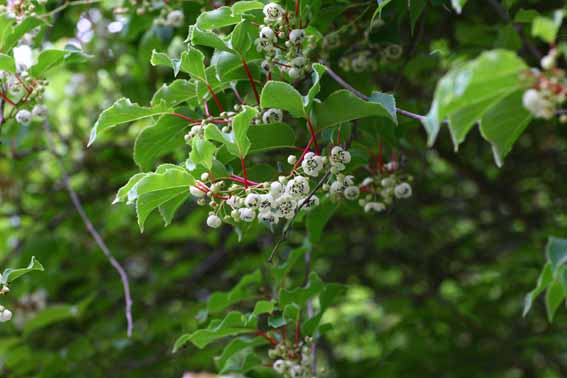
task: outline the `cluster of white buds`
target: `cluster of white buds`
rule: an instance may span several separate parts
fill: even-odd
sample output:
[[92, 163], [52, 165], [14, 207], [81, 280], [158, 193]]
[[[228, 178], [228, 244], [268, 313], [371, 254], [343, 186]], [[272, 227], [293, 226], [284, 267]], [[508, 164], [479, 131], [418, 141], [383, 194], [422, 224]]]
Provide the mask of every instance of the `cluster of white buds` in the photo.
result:
[[[544, 71], [542, 72], [536, 69], [532, 70], [527, 74], [527, 78], [535, 81], [534, 86], [524, 92], [523, 99], [523, 106], [537, 118], [550, 119], [556, 115], [558, 110], [567, 99], [567, 93], [566, 76], [565, 71], [556, 66], [558, 55], [558, 50], [554, 48], [549, 51], [549, 53], [541, 59], [541, 66]], [[560, 121], [564, 123], [567, 122], [567, 115], [564, 114], [560, 116]]]
[[314, 378], [312, 371], [312, 351], [313, 339], [310, 337], [305, 337], [302, 343], [296, 346], [284, 341], [284, 342], [279, 343], [273, 348], [268, 351], [268, 355], [271, 359], [275, 360], [272, 365], [274, 370], [285, 378]]
[[[413, 179], [410, 176], [406, 177], [397, 173], [393, 170], [385, 169], [385, 171], [375, 176], [368, 177], [363, 180], [359, 187], [360, 192], [364, 195], [359, 201], [359, 205], [364, 208], [364, 212], [382, 212], [396, 200], [410, 198], [412, 194], [412, 188], [409, 182]], [[395, 164], [397, 168], [397, 163], [394, 162], [389, 165]]]
[[291, 80], [302, 78], [306, 74], [311, 71], [311, 65], [306, 54], [316, 46], [314, 36], [307, 36], [305, 30], [301, 28], [299, 20], [295, 19], [295, 15], [288, 12], [277, 3], [270, 3], [265, 5], [263, 11], [265, 16], [264, 20], [265, 24], [260, 26], [259, 31], [259, 35], [255, 42], [256, 47], [258, 52], [264, 52], [265, 59], [262, 63], [262, 69], [267, 75], [272, 73], [276, 64], [280, 72], [286, 72]]

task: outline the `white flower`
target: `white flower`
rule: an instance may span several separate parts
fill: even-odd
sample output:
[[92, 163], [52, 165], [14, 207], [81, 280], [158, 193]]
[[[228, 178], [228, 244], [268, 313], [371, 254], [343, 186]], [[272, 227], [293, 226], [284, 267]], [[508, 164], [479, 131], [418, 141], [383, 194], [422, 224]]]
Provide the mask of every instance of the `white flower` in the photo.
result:
[[302, 29], [295, 29], [290, 32], [289, 37], [290, 42], [291, 42], [296, 45], [300, 44], [304, 41], [305, 37], [305, 31]]
[[317, 177], [324, 166], [323, 161], [323, 157], [319, 156], [312, 152], [308, 152], [304, 157], [301, 165], [304, 172], [308, 175], [313, 177]]
[[250, 208], [257, 208], [260, 202], [260, 196], [256, 194], [251, 193], [250, 195], [249, 193], [245, 199], [245, 205]]
[[275, 203], [274, 198], [271, 194], [262, 194], [264, 195], [260, 195], [258, 206], [260, 213], [265, 213], [271, 211], [272, 208], [275, 207]]
[[281, 122], [283, 119], [283, 113], [281, 109], [276, 109], [272, 108], [267, 110], [263, 113], [262, 118], [263, 123], [269, 124], [270, 123], [274, 123]]
[[279, 222], [279, 217], [275, 214], [271, 212], [261, 212], [258, 216], [259, 221], [266, 223], [271, 225], [276, 224]]
[[263, 9], [263, 12], [267, 20], [271, 21], [275, 21], [283, 15], [284, 11], [284, 10], [279, 4], [275, 3], [270, 3], [266, 5], [265, 5]]
[[293, 217], [295, 210], [297, 206], [297, 202], [290, 195], [286, 194], [278, 199], [276, 203], [277, 213], [278, 216], [285, 217], [286, 219], [290, 219]]
[[32, 115], [36, 117], [43, 118], [46, 116], [47, 116], [48, 110], [47, 106], [38, 104], [34, 106], [32, 110]]
[[212, 215], [209, 215], [206, 221], [207, 225], [212, 228], [217, 228], [221, 226], [222, 222], [220, 218], [216, 215], [214, 214], [210, 214]]
[[189, 190], [191, 194], [195, 197], [200, 198], [204, 197], [206, 194], [206, 193], [194, 186], [190, 186]]
[[182, 11], [178, 10], [174, 10], [169, 13], [166, 20], [167, 24], [172, 26], [175, 27], [179, 27], [183, 25], [184, 19], [184, 15]]
[[9, 310], [4, 308], [0, 313], [0, 322], [6, 322], [12, 319], [12, 312]]
[[283, 185], [279, 182], [275, 181], [276, 182], [272, 182], [270, 186], [270, 193], [273, 197], [274, 198], [278, 198], [284, 191]]
[[294, 58], [290, 63], [292, 67], [298, 69], [296, 70], [302, 71], [305, 67], [307, 63], [306, 59], [304, 57], [300, 56]]
[[273, 365], [273, 369], [280, 374], [283, 374], [285, 370], [285, 364], [284, 360], [280, 359], [279, 359], [275, 361]]
[[368, 202], [364, 207], [364, 211], [367, 212], [373, 211], [377, 212], [381, 212], [385, 210], [385, 206], [383, 203], [379, 202]]
[[366, 187], [372, 185], [374, 183], [374, 179], [371, 177], [366, 177], [362, 182], [360, 186], [362, 187]]
[[339, 194], [343, 192], [345, 188], [345, 184], [344, 181], [338, 180], [337, 180], [333, 182], [330, 187], [330, 194], [332, 195]]
[[260, 29], [259, 38], [265, 40], [272, 42], [276, 42], [277, 39], [276, 39], [274, 31], [269, 27], [265, 26]]
[[31, 122], [32, 116], [31, 112], [29, 110], [24, 109], [20, 110], [19, 110], [15, 117], [16, 121], [20, 124], [23, 125], [27, 125]]
[[294, 155], [289, 155], [287, 159], [288, 164], [293, 165], [297, 162], [297, 157]]
[[389, 177], [382, 179], [381, 182], [380, 182], [382, 186], [386, 188], [395, 186], [396, 182], [394, 178], [393, 177]]
[[308, 194], [309, 190], [309, 183], [307, 179], [302, 176], [298, 176], [288, 182], [286, 186], [286, 193], [296, 198], [303, 197]]
[[265, 61], [262, 61], [261, 66], [262, 70], [266, 73], [268, 73], [270, 72], [272, 68], [272, 64], [267, 60], [263, 60]]
[[357, 198], [358, 197], [360, 192], [358, 187], [354, 186], [349, 186], [345, 188], [343, 193], [344, 193], [345, 198], [349, 200], [353, 200]]
[[412, 189], [410, 185], [409, 184], [404, 182], [396, 186], [394, 190], [394, 194], [398, 199], [402, 199], [411, 197], [412, 193]]
[[350, 163], [351, 159], [351, 154], [340, 146], [336, 146], [332, 148], [331, 153], [331, 162], [336, 164], [337, 163], [347, 164]]
[[534, 89], [529, 89], [524, 93], [523, 98], [523, 103], [524, 107], [532, 113], [535, 117], [547, 119], [551, 119], [554, 115], [554, 107], [552, 103], [548, 100], [538, 91]]
[[226, 204], [233, 208], [235, 208], [239, 207], [238, 204], [238, 197], [234, 196], [231, 196], [227, 201], [226, 199]]
[[302, 72], [298, 69], [294, 67], [293, 67], [288, 70], [288, 75], [289, 75], [291, 79], [297, 79], [301, 77], [302, 76]]
[[540, 63], [542, 68], [546, 70], [550, 70], [551, 69], [555, 66], [556, 62], [557, 54], [557, 50], [554, 49], [550, 51], [548, 55], [547, 55], [542, 58]]
[[253, 209], [247, 208], [242, 208], [238, 210], [239, 212], [239, 218], [243, 221], [248, 222], [252, 222], [255, 218], [256, 214]]
[[274, 50], [273, 42], [269, 40], [258, 38], [255, 42], [256, 46], [256, 50], [259, 52], [264, 51], [268, 53], [269, 53], [273, 50]]
[[303, 199], [299, 202], [298, 206], [302, 206], [300, 208], [308, 211], [315, 207], [319, 205], [320, 201], [318, 197], [314, 195], [308, 200], [306, 199], [308, 198]]

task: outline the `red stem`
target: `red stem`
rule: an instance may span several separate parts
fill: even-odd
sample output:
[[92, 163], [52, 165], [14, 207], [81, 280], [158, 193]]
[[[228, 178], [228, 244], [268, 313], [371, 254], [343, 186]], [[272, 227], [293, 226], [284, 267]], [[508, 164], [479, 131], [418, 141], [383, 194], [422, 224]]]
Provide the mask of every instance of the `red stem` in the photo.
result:
[[208, 104], [206, 100], [207, 99], [203, 99], [203, 101], [205, 113], [207, 117], [211, 117], [211, 115], [209, 111]]
[[303, 150], [300, 156], [294, 165], [291, 172], [292, 174], [298, 168], [307, 152], [310, 150], [311, 145], [313, 142], [313, 137], [311, 137], [308, 143], [304, 149]]
[[176, 113], [168, 113], [171, 115], [185, 120], [189, 122], [195, 123], [199, 123], [199, 121], [193, 119], [182, 114]]
[[260, 330], [258, 330], [254, 331], [255, 334], [262, 337], [268, 341], [272, 346], [276, 346], [278, 343], [276, 340]]
[[249, 180], [248, 182], [246, 167], [244, 158], [240, 158], [241, 162], [242, 171], [244, 178], [244, 182], [245, 188], [248, 188]]
[[320, 150], [318, 145], [316, 136], [314, 130], [313, 126], [309, 117], [307, 117], [307, 122], [311, 136], [313, 140], [315, 151], [319, 156], [320, 154]]
[[259, 95], [257, 90], [256, 85], [253, 78], [247, 63], [245, 59], [242, 56], [241, 59], [243, 66], [246, 72], [248, 79], [250, 82], [257, 102], [257, 104], [260, 104], [260, 100]]
[[5, 93], [0, 92], [0, 97], [12, 106], [16, 106], [17, 105], [4, 94]]
[[217, 106], [220, 112], [224, 112], [224, 109], [221, 104], [212, 87], [207, 82], [207, 87]]
[[[231, 176], [230, 177], [226, 177], [226, 179], [236, 182], [244, 184], [245, 182], [245, 178], [241, 177], [237, 175], [231, 174]], [[259, 183], [246, 179], [246, 181], [249, 185], [255, 186], [260, 185]]]

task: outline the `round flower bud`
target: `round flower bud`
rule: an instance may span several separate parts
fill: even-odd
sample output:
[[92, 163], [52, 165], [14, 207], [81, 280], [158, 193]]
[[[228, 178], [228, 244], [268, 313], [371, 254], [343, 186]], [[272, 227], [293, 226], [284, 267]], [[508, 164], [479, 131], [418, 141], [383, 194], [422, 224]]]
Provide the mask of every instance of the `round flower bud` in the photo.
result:
[[264, 40], [273, 41], [275, 41], [275, 34], [273, 30], [269, 27], [265, 26], [260, 29], [259, 37]]
[[270, 123], [274, 123], [281, 122], [283, 119], [283, 113], [281, 109], [276, 109], [272, 108], [265, 111], [262, 116], [262, 121], [267, 124]]
[[205, 192], [194, 186], [190, 186], [189, 190], [192, 196], [199, 198], [203, 198], [206, 194]]
[[214, 214], [210, 214], [212, 215], [209, 215], [206, 221], [207, 225], [212, 228], [217, 228], [221, 226], [222, 222], [222, 220], [216, 215]]
[[411, 197], [412, 193], [412, 189], [410, 185], [409, 184], [404, 182], [398, 185], [394, 188], [394, 194], [398, 199], [402, 199]]
[[297, 157], [294, 155], [289, 155], [287, 159], [287, 162], [291, 165], [295, 164], [297, 161]]
[[385, 206], [383, 203], [377, 202], [368, 202], [364, 207], [364, 211], [367, 212], [373, 211], [377, 212], [381, 212], [385, 210]]
[[349, 200], [353, 200], [357, 198], [358, 197], [360, 192], [358, 187], [354, 186], [347, 186], [349, 187], [345, 188], [343, 193], [345, 198]]
[[301, 71], [298, 69], [294, 67], [293, 67], [288, 70], [288, 74], [290, 77], [290, 78], [294, 80], [300, 78], [301, 76]]
[[4, 308], [0, 313], [0, 322], [6, 322], [12, 319], [12, 312], [9, 310]]
[[170, 12], [167, 16], [166, 23], [174, 27], [180, 27], [183, 25], [184, 19], [184, 15], [182, 11], [179, 10], [175, 10]]
[[290, 32], [289, 37], [289, 41], [293, 44], [297, 45], [303, 43], [304, 40], [306, 35], [304, 30], [302, 29], [295, 29]]
[[201, 181], [207, 181], [209, 178], [209, 173], [207, 172], [203, 172], [205, 173], [202, 173], [200, 177]]
[[275, 198], [279, 197], [283, 192], [284, 191], [283, 186], [280, 182], [272, 182], [270, 186], [270, 194]]
[[21, 109], [23, 110], [19, 110], [15, 117], [16, 120], [19, 124], [23, 125], [27, 125], [31, 122], [32, 118], [32, 115], [30, 111], [25, 109]]
[[47, 116], [48, 110], [47, 106], [39, 104], [38, 104], [34, 106], [32, 110], [32, 115], [35, 117], [43, 118]]

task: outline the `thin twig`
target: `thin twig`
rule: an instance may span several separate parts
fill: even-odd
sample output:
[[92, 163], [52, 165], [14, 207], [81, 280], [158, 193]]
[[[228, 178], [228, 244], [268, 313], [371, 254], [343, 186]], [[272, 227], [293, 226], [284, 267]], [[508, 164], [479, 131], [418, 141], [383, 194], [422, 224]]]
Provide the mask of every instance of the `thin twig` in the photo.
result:
[[[369, 97], [365, 95], [353, 87], [342, 78], [327, 65], [326, 66], [326, 70], [329, 75], [340, 85], [352, 93], [356, 96], [368, 102]], [[422, 122], [426, 117], [418, 114], [413, 113], [403, 109], [396, 108], [396, 112], [406, 117]]]
[[92, 223], [85, 211], [77, 194], [71, 187], [69, 177], [62, 160], [55, 149], [50, 126], [46, 121], [44, 127], [47, 143], [49, 149], [56, 159], [60, 167], [63, 183], [76, 210], [91, 236], [120, 276], [123, 288], [125, 300], [125, 315], [127, 322], [127, 336], [131, 337], [133, 328], [132, 307], [132, 302], [127, 272], [115, 258], [109, 249], [101, 236]]
[[315, 187], [302, 202], [296, 209], [293, 216], [284, 227], [281, 234], [280, 239], [276, 243], [268, 259], [268, 263], [272, 263], [277, 254], [280, 245], [285, 241], [293, 223], [302, 208], [308, 204], [310, 200], [313, 196], [323, 185], [330, 175], [331, 173], [329, 170], [322, 178]]

